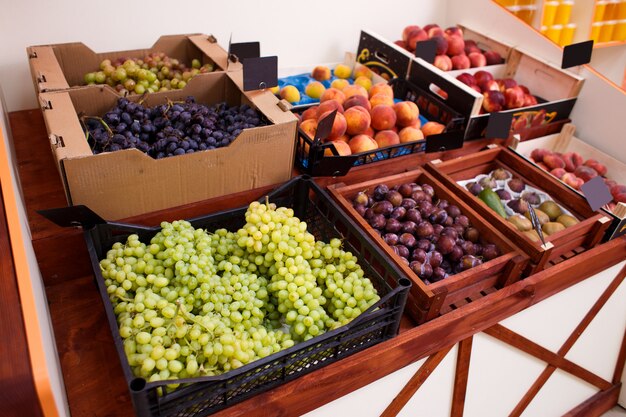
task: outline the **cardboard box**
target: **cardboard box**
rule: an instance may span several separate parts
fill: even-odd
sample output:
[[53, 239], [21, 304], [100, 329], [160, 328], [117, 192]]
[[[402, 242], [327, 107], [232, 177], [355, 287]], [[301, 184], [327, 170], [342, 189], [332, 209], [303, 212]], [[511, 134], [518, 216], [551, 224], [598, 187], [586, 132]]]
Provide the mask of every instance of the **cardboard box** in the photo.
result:
[[[558, 134], [549, 135], [524, 142], [518, 144], [514, 147], [516, 152], [527, 159], [534, 164], [530, 157], [531, 152], [535, 149], [540, 148], [549, 149], [555, 152], [565, 153], [566, 152], [577, 152], [586, 160], [592, 158], [604, 164], [607, 168], [606, 178], [616, 181], [617, 183], [626, 185], [626, 164], [602, 152], [578, 138], [574, 136], [575, 126], [570, 124], [564, 126], [563, 130]], [[613, 210], [600, 209], [612, 217], [613, 221], [606, 234], [607, 239], [613, 239], [626, 234], [626, 204], [622, 203], [618, 203]], [[579, 194], [584, 195], [579, 191], [567, 186]]]
[[215, 66], [215, 70], [224, 71], [228, 66], [228, 52], [217, 44], [217, 40], [212, 35], [196, 34], [187, 34], [183, 35], [170, 35], [160, 37], [150, 48], [133, 50], [97, 53], [81, 42], [72, 43], [32, 46], [27, 48], [31, 73], [36, 92], [56, 91], [84, 86], [84, 74], [98, 70], [101, 62], [105, 59], [113, 60], [126, 57], [141, 58], [152, 52], [161, 52], [190, 66], [193, 59], [198, 59], [203, 64], [211, 63]]
[[[467, 72], [472, 74], [481, 70], [490, 72], [496, 79], [503, 78], [512, 78], [519, 84], [528, 87], [530, 93], [536, 97], [538, 101], [537, 105], [502, 111], [501, 113], [512, 114], [511, 129], [516, 132], [529, 128], [548, 124], [553, 121], [568, 119], [585, 80], [581, 77], [561, 69], [518, 49], [513, 49], [510, 53], [507, 62], [503, 64], [465, 70], [441, 72], [450, 79], [455, 78], [462, 73]], [[466, 139], [484, 138], [489, 118], [489, 114], [480, 114], [482, 108], [483, 98], [482, 94], [470, 88], [461, 93], [456, 99], [460, 101], [466, 101], [473, 106], [471, 116], [466, 133]]]
[[[216, 72], [193, 78], [185, 89], [149, 94], [143, 100], [149, 107], [169, 101], [183, 100], [191, 94], [202, 104], [213, 104], [225, 101], [231, 105], [246, 103], [256, 107], [267, 119], [269, 125], [245, 130], [227, 147], [160, 159], [156, 160], [136, 149], [130, 149], [93, 155], [77, 116], [79, 113], [101, 116], [113, 107], [119, 97], [110, 88], [88, 87], [40, 94], [43, 112], [52, 147], [70, 204], [88, 206], [107, 220], [118, 219], [194, 202], [213, 197], [286, 181], [291, 177], [294, 158], [296, 119], [292, 113], [279, 108], [277, 98], [268, 91], [242, 92], [242, 72]], [[140, 96], [131, 96], [129, 100], [138, 101]]]

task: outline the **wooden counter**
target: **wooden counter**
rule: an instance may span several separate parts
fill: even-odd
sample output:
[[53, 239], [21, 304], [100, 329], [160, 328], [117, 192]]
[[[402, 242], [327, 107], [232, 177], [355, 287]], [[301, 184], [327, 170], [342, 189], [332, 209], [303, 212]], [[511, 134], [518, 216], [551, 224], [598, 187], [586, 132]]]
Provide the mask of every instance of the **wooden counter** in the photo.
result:
[[[64, 193], [49, 145], [40, 110], [11, 113], [10, 117], [24, 198], [34, 246], [45, 286], [70, 409], [73, 417], [92, 416], [133, 416], [133, 409], [110, 333], [101, 300], [96, 288], [81, 231], [59, 228], [37, 214], [37, 210], [66, 205]], [[499, 291], [489, 293], [432, 321], [417, 327], [406, 317], [403, 321], [399, 336], [222, 411], [218, 416], [259, 415], [292, 416], [302, 414], [351, 392], [420, 359], [445, 349], [481, 331], [496, 332], [500, 321], [619, 262], [626, 258], [626, 239], [622, 238], [579, 254], [571, 253], [557, 261], [547, 270]], [[132, 222], [153, 225], [163, 220], [186, 218], [221, 210], [227, 206], [246, 204], [241, 193], [126, 220]], [[351, 183], [415, 168], [426, 160], [423, 155], [413, 155], [354, 169], [342, 182]], [[577, 415], [610, 408], [617, 400], [619, 381], [599, 381], [588, 373], [576, 369], [580, 377], [602, 386], [601, 391], [572, 415]], [[462, 150], [443, 155], [434, 153], [429, 158], [447, 158], [484, 147], [488, 142], [473, 142]], [[323, 185], [335, 182], [331, 177], [318, 180]], [[260, 198], [270, 187], [254, 191]]]

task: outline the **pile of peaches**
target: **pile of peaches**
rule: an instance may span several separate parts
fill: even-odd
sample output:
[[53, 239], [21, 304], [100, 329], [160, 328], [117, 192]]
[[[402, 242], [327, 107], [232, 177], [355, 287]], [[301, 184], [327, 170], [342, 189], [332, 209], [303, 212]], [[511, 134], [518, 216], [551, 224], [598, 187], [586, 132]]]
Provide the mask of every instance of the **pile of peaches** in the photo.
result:
[[622, 185], [612, 180], [605, 178], [608, 170], [606, 166], [600, 162], [592, 158], [585, 160], [578, 152], [571, 152], [561, 153], [553, 152], [547, 149], [537, 148], [532, 151], [530, 157], [537, 165], [578, 191], [582, 185], [593, 178], [600, 176], [609, 188], [614, 201], [608, 207], [612, 210], [616, 202], [626, 203], [626, 185]]
[[497, 79], [489, 72], [481, 70], [473, 74], [465, 73], [460, 74], [456, 78], [476, 91], [483, 94], [483, 98], [482, 110], [487, 113], [524, 107], [531, 106], [538, 104], [536, 97], [532, 95], [527, 87], [519, 84], [512, 78]]
[[[314, 138], [320, 121], [337, 110], [330, 134], [325, 138], [321, 138], [326, 142], [332, 142], [340, 156], [372, 151], [384, 147], [421, 140], [426, 136], [443, 132], [445, 125], [435, 122], [428, 122], [421, 126], [419, 109], [415, 103], [408, 101], [394, 102], [394, 94], [391, 86], [383, 82], [366, 88], [362, 85], [354, 84], [345, 85], [342, 89], [332, 87], [325, 90], [320, 98], [320, 103], [305, 110], [299, 117], [299, 129], [310, 138]], [[328, 148], [324, 153], [329, 156], [333, 153]]]
[[421, 28], [416, 25], [411, 25], [404, 28], [402, 35], [402, 40], [398, 40], [393, 43], [413, 53], [418, 42], [425, 41], [430, 39], [435, 41], [436, 49], [436, 56], [434, 61], [434, 65], [443, 71], [458, 70], [501, 64], [505, 61], [498, 52], [481, 50], [477, 45], [475, 41], [468, 39], [464, 39], [463, 30], [458, 27], [450, 27], [444, 30], [438, 24], [430, 24]]

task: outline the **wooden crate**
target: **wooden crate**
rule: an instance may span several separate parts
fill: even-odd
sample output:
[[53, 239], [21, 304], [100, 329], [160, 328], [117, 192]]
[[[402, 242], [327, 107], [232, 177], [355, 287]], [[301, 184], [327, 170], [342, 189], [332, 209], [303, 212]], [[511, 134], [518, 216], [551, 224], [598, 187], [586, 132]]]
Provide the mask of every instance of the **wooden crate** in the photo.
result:
[[[593, 212], [584, 198], [561, 183], [558, 179], [506, 148], [493, 145], [487, 150], [443, 162], [434, 161], [424, 166], [427, 170], [449, 187], [490, 223], [523, 250], [530, 258], [531, 263], [525, 273], [530, 274], [543, 270], [549, 261], [555, 260], [579, 247], [590, 248], [600, 242], [611, 221], [607, 215], [597, 212]], [[545, 237], [546, 245], [533, 241], [521, 232], [512, 224], [500, 216], [457, 182], [470, 179], [490, 172], [498, 167], [506, 169], [529, 185], [545, 192], [558, 204], [571, 212], [581, 222], [560, 232]]]
[[[333, 197], [370, 239], [374, 241], [413, 283], [410, 291], [406, 310], [419, 324], [439, 316], [441, 312], [450, 310], [449, 306], [471, 300], [484, 291], [491, 292], [491, 288], [501, 288], [519, 280], [522, 271], [527, 264], [528, 258], [509, 240], [486, 221], [475, 211], [430, 174], [421, 169], [417, 169], [400, 174], [380, 178], [351, 185], [340, 183], [328, 186], [328, 190]], [[372, 190], [379, 184], [385, 184], [390, 187], [411, 182], [430, 184], [437, 198], [446, 199], [459, 207], [462, 213], [468, 217], [472, 225], [480, 231], [481, 238], [490, 243], [494, 243], [500, 250], [500, 256], [474, 268], [453, 275], [435, 283], [425, 284], [393, 250], [353, 207], [351, 201], [359, 191]]]
[[[574, 136], [575, 128], [574, 124], [566, 124], [560, 133], [545, 136], [517, 144], [515, 142], [512, 146], [516, 152], [527, 159], [534, 164], [530, 157], [531, 152], [537, 148], [544, 148], [552, 151], [561, 153], [570, 152], [576, 152], [582, 155], [586, 159], [593, 158], [605, 165], [609, 169], [605, 178], [613, 180], [620, 184], [626, 184], [626, 164], [601, 151], [578, 138]], [[612, 225], [607, 231], [607, 238], [612, 239], [626, 234], [626, 204], [622, 203], [617, 203], [615, 207], [611, 210], [603, 208], [602, 210], [614, 218]], [[574, 190], [578, 193], [582, 195], [582, 191]]]

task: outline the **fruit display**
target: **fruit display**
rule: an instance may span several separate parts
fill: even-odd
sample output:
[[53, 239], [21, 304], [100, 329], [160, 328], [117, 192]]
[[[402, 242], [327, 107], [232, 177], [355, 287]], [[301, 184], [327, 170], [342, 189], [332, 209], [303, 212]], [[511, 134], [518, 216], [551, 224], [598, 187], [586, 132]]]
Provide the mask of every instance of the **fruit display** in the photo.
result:
[[372, 189], [359, 192], [352, 198], [352, 208], [381, 236], [383, 240], [417, 276], [427, 284], [437, 282], [455, 274], [472, 268], [500, 256], [500, 250], [495, 244], [484, 241], [479, 231], [461, 211], [459, 207], [448, 200], [438, 198], [433, 187], [427, 183], [418, 184], [414, 182], [401, 184], [391, 187], [381, 183]]
[[547, 194], [527, 184], [521, 178], [515, 177], [509, 170], [498, 168], [487, 174], [482, 174], [469, 180], [459, 181], [459, 184], [463, 186], [500, 216], [505, 219], [526, 236], [537, 243], [541, 239], [533, 227], [529, 207], [533, 208], [541, 226], [543, 235], [547, 237], [576, 224], [580, 221], [568, 211], [554, 202]]
[[463, 29], [457, 26], [450, 27], [444, 30], [438, 24], [428, 24], [422, 28], [416, 25], [410, 25], [404, 28], [402, 35], [402, 39], [394, 42], [397, 45], [412, 53], [414, 52], [418, 42], [429, 40], [435, 41], [436, 49], [436, 56], [433, 64], [443, 71], [458, 70], [501, 64], [505, 61], [502, 56], [496, 51], [487, 51], [480, 49], [476, 42], [470, 39], [464, 39]]
[[538, 104], [537, 98], [531, 94], [526, 86], [517, 84], [513, 78], [495, 79], [491, 72], [480, 70], [473, 74], [467, 73], [463, 73], [457, 76], [457, 79], [483, 95], [482, 109], [483, 113], [489, 113], [531, 106]]
[[626, 203], [626, 185], [620, 184], [613, 180], [606, 178], [608, 171], [607, 167], [603, 164], [595, 159], [591, 158], [585, 160], [578, 152], [554, 152], [548, 149], [536, 148], [531, 152], [530, 157], [537, 165], [562, 181], [578, 191], [583, 184], [596, 177], [601, 177], [609, 189], [613, 198], [613, 202], [609, 203], [609, 209], [614, 210], [616, 203]]
[[86, 85], [98, 85], [107, 84], [123, 95], [132, 94], [140, 94], [184, 88], [189, 80], [196, 75], [215, 71], [212, 63], [203, 64], [197, 59], [193, 59], [189, 67], [177, 59], [168, 56], [161, 52], [153, 52], [141, 58], [121, 58], [113, 61], [106, 59], [101, 62], [98, 70], [84, 74], [84, 81]]
[[222, 103], [210, 106], [194, 102], [194, 97], [189, 97], [183, 102], [171, 102], [151, 107], [122, 98], [118, 100], [116, 106], [101, 117], [85, 116], [81, 117], [88, 140], [95, 154], [131, 148], [135, 148], [157, 159], [227, 146], [245, 129], [265, 125], [262, 115], [249, 105], [232, 106]]
[[326, 243], [316, 239], [308, 230], [308, 224], [295, 217], [293, 210], [273, 204], [252, 202], [245, 213], [245, 225], [236, 231], [221, 229], [212, 232], [194, 227], [187, 221], [162, 222], [160, 231], [149, 240], [132, 233], [124, 242], [115, 243], [100, 262], [100, 269], [116, 318], [125, 353], [134, 375], [150, 381], [171, 381], [167, 389], [178, 388], [177, 379], [222, 374], [346, 324], [361, 314], [380, 299], [376, 289], [358, 264], [356, 256], [342, 249], [341, 241], [335, 238]]
[[[373, 151], [377, 149], [400, 144], [420, 141], [426, 136], [440, 133], [445, 129], [445, 125], [435, 122], [429, 122], [421, 116], [418, 106], [412, 101], [395, 102], [393, 88], [382, 81], [367, 88], [362, 85], [354, 84], [340, 88], [329, 88], [321, 95], [320, 104], [307, 108], [300, 116], [299, 129], [313, 140], [320, 121], [333, 111], [337, 111], [330, 134], [323, 141], [333, 144], [340, 156]], [[333, 156], [331, 149], [325, 150], [326, 156]]]

